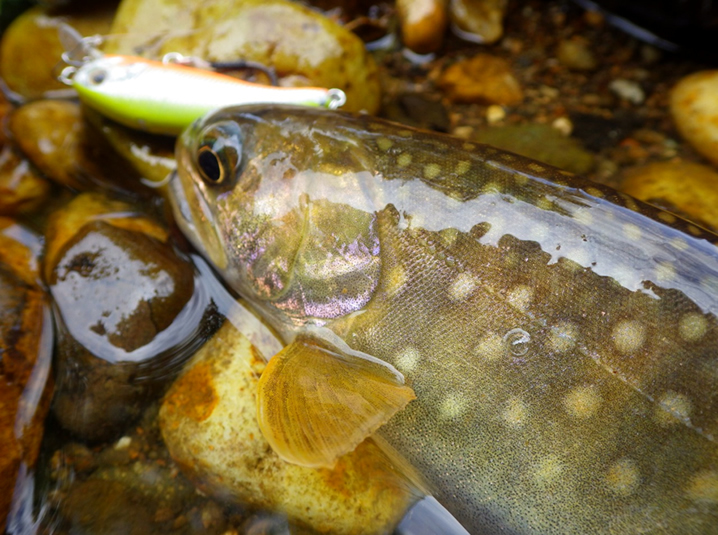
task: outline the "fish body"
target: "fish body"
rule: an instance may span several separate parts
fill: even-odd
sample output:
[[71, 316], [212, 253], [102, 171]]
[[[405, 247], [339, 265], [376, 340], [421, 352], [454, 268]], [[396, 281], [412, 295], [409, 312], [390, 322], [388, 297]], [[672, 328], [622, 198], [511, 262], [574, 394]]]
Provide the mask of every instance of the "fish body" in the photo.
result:
[[312, 87], [293, 88], [270, 86], [247, 82], [224, 74], [177, 64], [168, 64], [132, 56], [96, 54], [73, 73], [70, 81], [84, 103], [113, 119], [127, 126], [155, 133], [177, 135], [199, 117], [211, 110], [220, 107], [252, 103], [279, 103], [326, 107], [338, 107], [344, 103], [345, 97], [341, 90]]
[[[483, 145], [359, 116], [291, 107], [249, 107], [220, 110], [197, 122], [177, 143], [178, 174], [171, 184], [176, 215], [181, 228], [231, 285], [289, 341], [308, 329], [327, 329], [349, 347], [398, 371], [417, 396], [378, 431], [424, 475], [437, 499], [473, 534], [718, 534], [718, 299], [718, 237], [631, 198], [537, 162]], [[282, 392], [288, 403], [294, 393]]]

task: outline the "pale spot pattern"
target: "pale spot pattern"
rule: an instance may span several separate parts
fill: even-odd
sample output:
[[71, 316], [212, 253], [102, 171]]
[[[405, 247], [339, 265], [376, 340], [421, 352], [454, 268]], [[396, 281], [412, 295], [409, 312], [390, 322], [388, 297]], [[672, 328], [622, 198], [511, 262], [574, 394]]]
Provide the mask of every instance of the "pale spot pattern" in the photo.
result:
[[457, 175], [462, 175], [466, 173], [470, 170], [471, 166], [470, 162], [466, 160], [462, 160], [458, 162], [457, 162], [456, 166], [455, 171]]
[[663, 262], [658, 264], [656, 268], [656, 274], [657, 282], [662, 283], [668, 282], [674, 279], [676, 275], [676, 271], [675, 267], [671, 264], [667, 262]]
[[619, 322], [614, 328], [612, 334], [614, 344], [617, 350], [623, 354], [630, 354], [640, 349], [644, 342], [646, 337], [645, 328], [640, 322], [633, 320]]
[[688, 244], [684, 239], [676, 237], [676, 238], [671, 239], [670, 244], [673, 247], [678, 250], [683, 251], [689, 248]]
[[379, 149], [383, 151], [387, 151], [393, 146], [393, 142], [390, 139], [382, 137], [377, 139], [376, 143]]
[[628, 496], [634, 493], [637, 489], [640, 483], [640, 474], [635, 461], [627, 458], [623, 458], [611, 466], [606, 473], [605, 477], [605, 481], [609, 489], [616, 494], [623, 496]]
[[580, 208], [574, 212], [573, 216], [575, 220], [584, 225], [591, 225], [593, 222], [593, 216], [589, 208]]
[[405, 285], [407, 281], [407, 276], [405, 268], [401, 264], [397, 264], [390, 269], [386, 278], [386, 292], [390, 297], [396, 295]]
[[420, 360], [421, 356], [417, 349], [411, 347], [407, 347], [396, 356], [395, 360], [397, 368], [404, 373], [410, 373], [414, 371]]
[[448, 293], [451, 300], [455, 302], [462, 301], [468, 298], [473, 293], [477, 286], [477, 283], [471, 274], [465, 272], [459, 274], [450, 285]]
[[549, 346], [554, 352], [562, 353], [570, 350], [574, 347], [578, 334], [578, 329], [575, 324], [568, 322], [561, 322], [551, 328], [548, 339]]
[[568, 414], [579, 419], [585, 419], [589, 418], [595, 414], [600, 406], [601, 400], [600, 394], [595, 386], [579, 386], [571, 390], [563, 399], [563, 404]]
[[509, 292], [507, 299], [510, 304], [519, 310], [524, 311], [527, 309], [530, 304], [533, 297], [534, 291], [531, 287], [524, 285], [518, 285]]
[[679, 322], [679, 332], [680, 336], [684, 341], [693, 342], [700, 340], [706, 333], [708, 328], [708, 321], [702, 314], [695, 312], [683, 314]]
[[623, 232], [627, 239], [634, 241], [638, 240], [642, 237], [642, 232], [640, 228], [636, 224], [628, 223], [623, 226]]
[[603, 198], [604, 197], [604, 193], [598, 189], [593, 187], [587, 187], [585, 190], [587, 194], [591, 195], [591, 196], [599, 198]]
[[423, 173], [425, 178], [430, 180], [438, 177], [441, 173], [441, 165], [434, 163], [429, 163], [424, 166]]
[[453, 420], [461, 416], [465, 412], [468, 407], [468, 402], [464, 394], [457, 392], [451, 392], [442, 401], [439, 407], [441, 418]]
[[714, 504], [718, 504], [718, 472], [714, 471], [706, 471], [696, 474], [690, 481], [687, 490], [688, 497], [696, 501], [707, 502]]
[[658, 218], [665, 222], [669, 224], [672, 224], [676, 222], [677, 218], [672, 214], [668, 212], [658, 212]]
[[660, 405], [656, 407], [654, 418], [659, 425], [666, 427], [679, 423], [682, 420], [688, 420], [690, 416], [692, 408], [691, 402], [685, 395], [672, 391], [668, 391], [658, 400]]
[[485, 335], [479, 342], [475, 350], [477, 356], [488, 361], [494, 361], [501, 357], [504, 353], [504, 344], [503, 339], [499, 334], [491, 332]]
[[536, 464], [532, 472], [535, 483], [541, 486], [549, 486], [559, 481], [566, 467], [559, 457], [553, 455], [549, 455]]
[[501, 417], [511, 428], [519, 428], [523, 426], [528, 417], [528, 409], [525, 403], [519, 397], [513, 397], [508, 400], [505, 408], [502, 412]]
[[406, 152], [404, 152], [399, 155], [396, 162], [398, 167], [405, 167], [411, 164], [412, 160], [412, 155]]
[[545, 172], [547, 168], [537, 163], [533, 162], [527, 165], [530, 170], [540, 174]]

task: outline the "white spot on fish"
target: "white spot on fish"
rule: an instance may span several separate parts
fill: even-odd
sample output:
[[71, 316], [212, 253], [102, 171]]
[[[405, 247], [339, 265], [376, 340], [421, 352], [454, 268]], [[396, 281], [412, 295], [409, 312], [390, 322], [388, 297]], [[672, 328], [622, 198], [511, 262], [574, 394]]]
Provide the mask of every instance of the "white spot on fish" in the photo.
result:
[[533, 162], [532, 162], [527, 165], [528, 169], [534, 172], [541, 174], [545, 173], [546, 169], [545, 167], [537, 163]]
[[429, 163], [424, 166], [423, 173], [425, 178], [431, 180], [437, 178], [441, 173], [441, 165], [434, 163]]
[[668, 282], [674, 279], [676, 275], [676, 271], [675, 267], [671, 264], [667, 262], [662, 262], [657, 265], [656, 270], [656, 274], [657, 282], [662, 283]]
[[630, 240], [638, 240], [642, 237], [642, 232], [640, 228], [636, 225], [631, 223], [626, 223], [628, 224], [623, 225], [623, 232], [626, 238]]
[[611, 466], [606, 473], [605, 477], [605, 481], [609, 489], [613, 492], [622, 496], [627, 496], [633, 493], [638, 487], [640, 483], [640, 474], [636, 463], [632, 460], [627, 458], [623, 458]]
[[612, 334], [613, 341], [618, 351], [623, 354], [629, 354], [638, 350], [644, 343], [646, 335], [645, 328], [640, 322], [633, 320], [619, 322], [614, 328]]
[[407, 166], [411, 164], [412, 160], [412, 155], [406, 152], [399, 154], [396, 162], [398, 167], [402, 168]]
[[568, 414], [576, 418], [583, 419], [589, 418], [595, 414], [599, 407], [601, 402], [601, 398], [595, 386], [580, 386], [573, 389], [564, 397], [563, 402], [565, 408]]
[[455, 170], [456, 174], [460, 176], [468, 172], [471, 167], [471, 163], [469, 161], [465, 160], [460, 160], [462, 161], [457, 162]]
[[462, 301], [469, 297], [473, 293], [477, 286], [477, 282], [475, 280], [469, 273], [463, 272], [456, 277], [450, 286], [448, 292], [450, 299], [455, 302]]
[[464, 394], [458, 392], [454, 392], [448, 394], [442, 401], [439, 408], [441, 417], [447, 419], [456, 419], [464, 413], [468, 407], [468, 402]]
[[407, 279], [406, 271], [401, 264], [397, 264], [390, 269], [386, 278], [386, 294], [391, 297], [395, 295], [405, 286]]
[[501, 415], [502, 419], [511, 427], [516, 428], [522, 427], [528, 417], [528, 409], [525, 403], [519, 397], [511, 397], [508, 401], [504, 410]]
[[705, 471], [699, 473], [692, 478], [687, 488], [687, 493], [690, 498], [697, 501], [708, 502], [714, 504], [718, 504], [718, 472], [714, 471]]
[[676, 237], [677, 238], [673, 238], [670, 242], [670, 245], [676, 249], [682, 251], [686, 250], [689, 247], [687, 243], [684, 239]]
[[524, 285], [518, 285], [511, 290], [507, 297], [509, 304], [522, 311], [525, 311], [528, 307], [533, 297], [534, 291], [531, 287]]
[[580, 223], [587, 226], [593, 224], [593, 216], [589, 208], [578, 208], [573, 214], [574, 219]]
[[666, 427], [689, 419], [692, 408], [691, 402], [685, 395], [672, 391], [667, 391], [659, 400], [660, 406], [656, 407], [656, 411], [654, 415], [655, 421], [660, 425]]
[[475, 350], [476, 355], [479, 357], [489, 361], [494, 361], [501, 357], [504, 353], [504, 342], [502, 337], [499, 334], [491, 332], [484, 336], [480, 341]]
[[410, 373], [414, 371], [420, 360], [420, 353], [414, 347], [407, 347], [395, 357], [396, 367], [403, 373]]
[[390, 139], [383, 137], [381, 137], [376, 140], [377, 145], [380, 150], [385, 152], [389, 150], [393, 145], [393, 143]]
[[578, 329], [575, 324], [568, 322], [561, 322], [552, 327], [548, 339], [548, 344], [555, 352], [562, 353], [567, 351], [573, 348], [578, 334]]
[[686, 341], [693, 342], [702, 338], [708, 330], [708, 321], [702, 314], [695, 312], [683, 314], [679, 322], [679, 333], [682, 339]]
[[549, 455], [536, 464], [533, 470], [533, 477], [535, 482], [540, 486], [549, 486], [559, 480], [566, 467], [559, 457], [553, 455]]

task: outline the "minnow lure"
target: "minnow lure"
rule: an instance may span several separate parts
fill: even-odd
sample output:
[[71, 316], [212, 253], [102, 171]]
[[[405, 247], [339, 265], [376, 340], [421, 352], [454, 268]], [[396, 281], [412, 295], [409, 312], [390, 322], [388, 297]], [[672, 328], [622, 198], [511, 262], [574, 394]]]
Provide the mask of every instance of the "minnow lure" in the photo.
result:
[[260, 380], [256, 410], [262, 431], [280, 457], [305, 466], [327, 466], [388, 420], [378, 432], [424, 476], [436, 498], [474, 535], [607, 535], [618, 534], [705, 535], [718, 533], [718, 252], [718, 236], [612, 190], [535, 161], [489, 147], [364, 116], [287, 106], [247, 106], [220, 110], [201, 119], [178, 139], [176, 175], [169, 187], [179, 227], [225, 278], [283, 337], [288, 346], [271, 359]]
[[[314, 87], [278, 87], [248, 82], [220, 73], [198, 68], [184, 63], [178, 54], [169, 54], [163, 62], [150, 60], [134, 56], [103, 54], [93, 47], [97, 39], [85, 39], [76, 47], [84, 52], [82, 60], [76, 61], [64, 54], [63, 59], [71, 65], [63, 69], [59, 79], [76, 90], [82, 102], [121, 124], [153, 133], [177, 135], [196, 119], [215, 108], [246, 104], [291, 104], [335, 109], [347, 102], [343, 90]], [[65, 34], [64, 43], [69, 40]]]

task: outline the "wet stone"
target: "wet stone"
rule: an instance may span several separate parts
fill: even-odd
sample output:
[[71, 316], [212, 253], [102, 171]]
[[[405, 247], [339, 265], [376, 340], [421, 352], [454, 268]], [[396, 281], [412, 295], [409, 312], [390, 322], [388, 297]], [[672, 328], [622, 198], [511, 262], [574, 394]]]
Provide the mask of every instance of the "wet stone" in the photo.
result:
[[437, 51], [441, 46], [447, 23], [447, 14], [444, 0], [397, 0], [396, 7], [401, 28], [402, 40], [406, 47], [420, 54], [425, 54]]
[[559, 43], [557, 51], [557, 57], [561, 63], [573, 70], [586, 71], [590, 71], [597, 68], [597, 61], [587, 42], [583, 40], [571, 39], [573, 40], [563, 40]]
[[29, 161], [21, 156], [11, 147], [6, 145], [0, 148], [0, 215], [11, 216], [32, 211], [42, 204], [50, 192], [50, 183], [38, 175], [30, 165]]
[[718, 166], [718, 70], [709, 70], [694, 73], [680, 80], [671, 91], [670, 109], [673, 120], [680, 133], [693, 147], [697, 151], [714, 164]]
[[503, 34], [503, 19], [506, 13], [507, 0], [450, 0], [449, 5], [451, 23], [453, 32], [458, 36], [466, 40], [473, 42], [487, 44], [493, 43], [499, 40]]
[[438, 82], [439, 87], [444, 91], [448, 98], [454, 102], [495, 104], [512, 105], [520, 103], [523, 99], [523, 92], [519, 83], [507, 62], [501, 58], [483, 53], [452, 65], [443, 72]]

